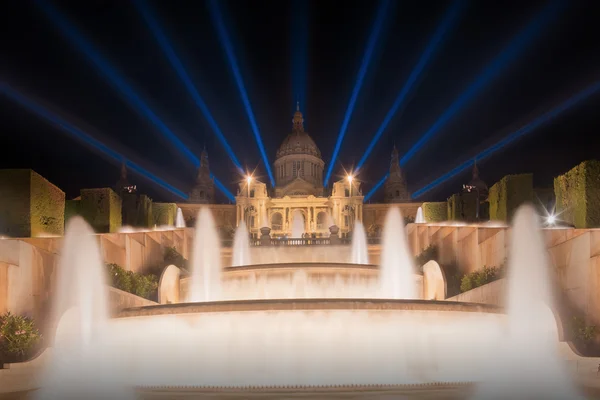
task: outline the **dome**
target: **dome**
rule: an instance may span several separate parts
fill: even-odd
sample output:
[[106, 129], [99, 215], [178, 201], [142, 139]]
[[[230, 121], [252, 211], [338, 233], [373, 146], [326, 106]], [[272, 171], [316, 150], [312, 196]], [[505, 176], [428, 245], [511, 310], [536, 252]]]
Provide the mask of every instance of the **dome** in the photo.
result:
[[312, 138], [304, 131], [303, 121], [303, 116], [299, 109], [298, 104], [292, 120], [293, 124], [293, 130], [284, 140], [277, 152], [276, 157], [280, 158], [287, 155], [296, 154], [302, 154], [311, 155], [321, 159], [321, 153]]

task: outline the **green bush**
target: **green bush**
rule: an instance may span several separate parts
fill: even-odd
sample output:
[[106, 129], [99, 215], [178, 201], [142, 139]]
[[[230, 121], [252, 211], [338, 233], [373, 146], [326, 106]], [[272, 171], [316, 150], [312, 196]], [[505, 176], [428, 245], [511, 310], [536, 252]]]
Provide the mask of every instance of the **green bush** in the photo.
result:
[[488, 267], [484, 266], [482, 270], [472, 272], [463, 276], [461, 280], [460, 289], [461, 292], [465, 292], [484, 285], [491, 282], [501, 278], [504, 274], [504, 267]]
[[98, 188], [94, 189], [83, 189], [80, 191], [81, 195], [79, 210], [82, 216], [93, 228], [98, 233], [106, 233], [117, 232], [122, 225], [122, 215], [121, 211], [122, 205], [121, 199], [111, 188]]
[[27, 317], [14, 315], [9, 312], [0, 317], [0, 352], [4, 361], [13, 362], [24, 361], [42, 337], [33, 320]]
[[176, 216], [177, 212], [177, 207], [176, 203], [152, 203], [152, 215], [154, 220], [154, 224], [158, 226], [162, 226], [167, 225], [171, 226], [175, 225]]
[[448, 220], [448, 210], [446, 202], [424, 202], [422, 205], [423, 214], [425, 221], [429, 223], [434, 222], [440, 222]]
[[422, 270], [422, 266], [428, 262], [432, 260], [433, 260], [437, 261], [439, 253], [438, 251], [438, 247], [434, 245], [430, 245], [425, 249], [416, 257], [415, 258], [415, 262], [418, 268]]
[[598, 333], [596, 326], [591, 326], [586, 324], [585, 319], [581, 317], [576, 316], [573, 317], [570, 325], [572, 338], [575, 341], [586, 345], [592, 342], [596, 337]]
[[110, 279], [110, 285], [116, 288], [136, 295], [147, 299], [155, 301], [157, 297], [158, 281], [158, 276], [153, 274], [142, 274], [124, 270], [123, 268], [116, 264], [107, 264], [107, 267]]
[[534, 196], [533, 187], [533, 174], [520, 174], [518, 175], [508, 175], [504, 177], [490, 188], [488, 198], [490, 219], [493, 220], [510, 222], [517, 208], [524, 203], [533, 201]]
[[124, 193], [122, 205], [123, 225], [142, 228], [152, 228], [154, 225], [154, 221], [152, 209], [152, 201], [147, 195], [139, 195], [135, 193]]
[[471, 222], [476, 220], [476, 215], [477, 193], [467, 193], [458, 193], [451, 196], [447, 201], [447, 219], [454, 221], [464, 221]]
[[177, 251], [175, 247], [169, 247], [165, 249], [164, 260], [164, 267], [171, 265], [175, 265], [176, 267], [186, 269], [187, 267], [187, 260]]
[[415, 222], [415, 217], [410, 216], [406, 216], [405, 218], [404, 216], [404, 225], [410, 224]]
[[556, 212], [560, 214], [560, 219], [578, 228], [589, 228], [600, 227], [600, 210], [597, 206], [600, 202], [600, 162], [595, 160], [590, 160], [583, 162], [566, 173], [554, 179], [554, 191], [556, 199]]

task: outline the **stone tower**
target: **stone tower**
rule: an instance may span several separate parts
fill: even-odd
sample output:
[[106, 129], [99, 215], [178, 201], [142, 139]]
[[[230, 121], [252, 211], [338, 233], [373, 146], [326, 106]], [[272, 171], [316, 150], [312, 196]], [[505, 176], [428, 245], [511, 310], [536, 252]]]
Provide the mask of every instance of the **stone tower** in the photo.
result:
[[210, 173], [208, 155], [206, 149], [204, 149], [201, 154], [201, 161], [195, 184], [192, 188], [189, 194], [188, 202], [193, 203], [205, 204], [214, 203], [214, 183]]
[[394, 146], [392, 151], [389, 175], [384, 185], [384, 202], [389, 203], [394, 203], [407, 202], [411, 201], [410, 193], [408, 191], [404, 175], [399, 163], [399, 156], [397, 148]]
[[123, 161], [121, 167], [120, 177], [116, 184], [114, 188], [115, 192], [120, 195], [123, 193], [133, 193], [136, 191], [136, 187], [131, 185], [128, 180], [127, 175], [127, 169], [125, 161]]

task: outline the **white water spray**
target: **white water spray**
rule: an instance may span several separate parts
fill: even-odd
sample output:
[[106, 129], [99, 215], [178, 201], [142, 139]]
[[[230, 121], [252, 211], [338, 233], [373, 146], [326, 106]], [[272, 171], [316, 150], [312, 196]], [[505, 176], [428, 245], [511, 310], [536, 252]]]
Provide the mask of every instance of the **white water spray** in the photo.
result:
[[418, 207], [415, 220], [415, 223], [426, 223], [423, 213], [422, 207]]
[[302, 213], [298, 211], [296, 211], [293, 216], [292, 227], [292, 238], [301, 238], [302, 236], [305, 232], [304, 219]]
[[354, 264], [369, 264], [368, 251], [366, 233], [362, 223], [356, 220], [352, 234], [352, 239], [351, 262]]
[[186, 226], [183, 216], [181, 208], [177, 208], [176, 219], [176, 228], [185, 228]]
[[196, 225], [192, 259], [189, 297], [188, 301], [195, 302], [218, 301], [221, 295], [221, 253], [218, 233], [214, 221], [212, 214], [209, 208], [203, 207], [199, 212]]
[[235, 233], [233, 245], [232, 266], [242, 266], [251, 264], [250, 250], [249, 235], [244, 221], [241, 221]]

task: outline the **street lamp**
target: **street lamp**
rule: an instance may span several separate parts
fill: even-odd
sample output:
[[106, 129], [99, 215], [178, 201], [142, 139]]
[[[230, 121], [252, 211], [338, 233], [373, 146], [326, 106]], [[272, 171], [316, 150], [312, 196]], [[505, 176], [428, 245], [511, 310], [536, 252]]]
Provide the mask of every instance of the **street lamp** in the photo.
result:
[[248, 197], [249, 199], [250, 195], [250, 184], [252, 180], [252, 176], [250, 175], [249, 174], [246, 178], [247, 185]]
[[350, 186], [350, 197], [352, 197], [352, 187], [353, 177], [352, 175], [348, 175], [347, 178], [348, 181]]

